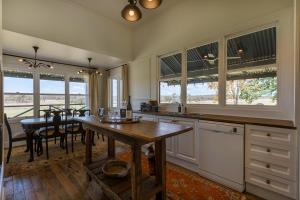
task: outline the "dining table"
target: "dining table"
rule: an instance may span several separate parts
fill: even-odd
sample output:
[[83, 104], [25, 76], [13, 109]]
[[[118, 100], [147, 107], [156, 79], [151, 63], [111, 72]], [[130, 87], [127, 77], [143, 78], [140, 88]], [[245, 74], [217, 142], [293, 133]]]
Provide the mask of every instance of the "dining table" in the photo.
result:
[[[32, 118], [27, 118], [20, 121], [21, 124], [25, 133], [26, 133], [27, 138], [26, 143], [27, 141], [27, 147], [29, 150], [30, 156], [28, 162], [30, 162], [34, 161], [34, 154], [33, 145], [34, 133], [40, 129], [41, 128], [48, 126], [53, 126], [53, 117], [49, 117], [48, 116], [47, 121], [45, 117], [34, 117]], [[61, 119], [60, 125], [71, 124], [75, 122], [73, 116], [67, 116], [67, 120], [65, 116], [64, 115]], [[78, 117], [76, 118], [81, 118], [79, 117]]]

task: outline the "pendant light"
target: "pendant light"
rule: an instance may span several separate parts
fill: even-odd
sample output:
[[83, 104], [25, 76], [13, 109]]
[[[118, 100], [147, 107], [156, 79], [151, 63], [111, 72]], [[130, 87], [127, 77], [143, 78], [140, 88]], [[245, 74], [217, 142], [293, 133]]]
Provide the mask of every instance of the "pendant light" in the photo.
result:
[[41, 62], [40, 63], [37, 59], [37, 54], [39, 47], [37, 46], [33, 46], [34, 52], [34, 60], [26, 59], [22, 58], [18, 60], [21, 62], [25, 62], [23, 63], [27, 64], [29, 69], [33, 68], [34, 69], [42, 67], [44, 67], [52, 69], [55, 68], [52, 65]]
[[129, 4], [124, 7], [121, 13], [122, 16], [125, 20], [133, 22], [136, 21], [140, 20], [142, 18], [142, 14], [140, 10], [136, 5], [137, 4], [137, 0], [128, 0]]
[[83, 73], [90, 74], [94, 73], [99, 75], [102, 76], [102, 73], [98, 71], [93, 68], [91, 68], [91, 64], [92, 58], [88, 58], [88, 64], [89, 62], [88, 66], [88, 70], [81, 69], [81, 70], [76, 73], [78, 74], [82, 74]]
[[147, 9], [153, 9], [157, 8], [161, 5], [162, 1], [163, 0], [139, 0], [140, 5], [144, 8]]

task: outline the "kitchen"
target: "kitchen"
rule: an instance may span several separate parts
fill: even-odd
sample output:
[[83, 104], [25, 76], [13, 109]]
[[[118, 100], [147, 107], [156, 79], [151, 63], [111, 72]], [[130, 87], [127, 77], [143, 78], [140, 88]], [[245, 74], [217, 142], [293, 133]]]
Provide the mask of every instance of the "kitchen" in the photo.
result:
[[[102, 106], [110, 116], [116, 117], [131, 104], [128, 110], [132, 110], [134, 119], [140, 119], [141, 123], [170, 124], [186, 130], [175, 136], [166, 135], [166, 199], [261, 199], [282, 200], [299, 199], [299, 140], [297, 131], [299, 123], [299, 85], [300, 9], [298, 0], [228, 1], [164, 0], [158, 9], [144, 9], [140, 1], [119, 2], [115, 0], [109, 3], [104, 0], [90, 0], [86, 2], [71, 0], [49, 2], [43, 1], [31, 0], [26, 3], [15, 0], [2, 0], [2, 40], [3, 46], [2, 67], [4, 83], [4, 113], [10, 113], [8, 120], [14, 132], [22, 131], [26, 118], [39, 116], [39, 110], [49, 105], [77, 109], [75, 101], [84, 98], [91, 116], [99, 114], [96, 110]], [[17, 111], [10, 111], [18, 105], [6, 101], [16, 95], [14, 87], [6, 87], [8, 80], [17, 78], [30, 79], [32, 86], [30, 91], [21, 90], [16, 92], [32, 97], [26, 105], [21, 102], [23, 111], [32, 107], [32, 111], [17, 117]], [[92, 126], [91, 118], [77, 121], [84, 124], [83, 128], [94, 130], [93, 136], [87, 131], [86, 140], [94, 144], [93, 149], [100, 149], [107, 143], [116, 146], [116, 155], [124, 147], [118, 143], [111, 142], [110, 133], [103, 131], [106, 127], [97, 123], [98, 128]], [[14, 171], [12, 164], [25, 159], [24, 152], [21, 159], [20, 146], [16, 145], [12, 149], [11, 163], [2, 165], [7, 172], [4, 180], [8, 186]], [[135, 19], [120, 13], [123, 7], [134, 3], [141, 9], [141, 14]], [[27, 69], [25, 61], [33, 59], [33, 55], [40, 62], [47, 66], [34, 69]], [[29, 164], [23, 160], [24, 166], [33, 167], [34, 163], [45, 162], [45, 156], [36, 156], [33, 148], [29, 150], [35, 160]], [[60, 159], [52, 151], [57, 151], [50, 140], [49, 161]], [[88, 145], [78, 147], [79, 140], [75, 138], [74, 151], [88, 152]], [[147, 140], [155, 143], [159, 138], [155, 133], [149, 132], [152, 137]], [[150, 144], [141, 147], [146, 154], [142, 161], [148, 157]], [[7, 148], [7, 132], [5, 126], [3, 130], [4, 147]], [[33, 54], [32, 48], [35, 44], [41, 47]], [[213, 188], [220, 192], [220, 196], [213, 195]], [[74, 89], [80, 85], [84, 88], [79, 92]], [[34, 8], [37, 13], [24, 12]], [[56, 83], [49, 89], [45, 86]], [[205, 189], [203, 185], [212, 185]], [[131, 20], [139, 20], [135, 22], [127, 22]], [[17, 199], [13, 193], [13, 199]]]

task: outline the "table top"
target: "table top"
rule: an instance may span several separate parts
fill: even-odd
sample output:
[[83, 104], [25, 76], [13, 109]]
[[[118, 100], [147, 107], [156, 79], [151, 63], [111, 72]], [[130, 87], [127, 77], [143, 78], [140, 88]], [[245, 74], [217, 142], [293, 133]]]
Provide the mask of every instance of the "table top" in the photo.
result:
[[[47, 123], [46, 122], [46, 119], [43, 117], [39, 118], [27, 118], [20, 121], [21, 124], [24, 125], [35, 125]], [[74, 120], [73, 119], [73, 117], [72, 116], [68, 116], [67, 120], [70, 121]], [[51, 123], [53, 118], [51, 117], [47, 119], [48, 122]], [[63, 117], [62, 116], [61, 121], [65, 121], [65, 117]]]
[[138, 123], [132, 124], [115, 124], [101, 123], [99, 118], [94, 116], [88, 116], [84, 117], [75, 117], [74, 120], [93, 127], [107, 130], [133, 139], [142, 140], [150, 142], [156, 141], [161, 139], [171, 137], [183, 133], [187, 132], [193, 129], [193, 127], [184, 125], [161, 122], [142, 121]]

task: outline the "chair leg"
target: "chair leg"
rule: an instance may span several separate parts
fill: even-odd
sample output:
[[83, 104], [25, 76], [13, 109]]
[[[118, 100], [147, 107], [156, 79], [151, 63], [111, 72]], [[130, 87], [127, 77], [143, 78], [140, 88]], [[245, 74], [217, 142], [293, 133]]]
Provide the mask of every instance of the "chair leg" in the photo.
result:
[[95, 132], [93, 132], [92, 141], [92, 145], [95, 146], [96, 145], [95, 142]]
[[48, 160], [49, 158], [48, 145], [48, 137], [46, 137], [46, 156]]
[[68, 145], [67, 138], [68, 136], [66, 132], [65, 134], [65, 142], [66, 154], [68, 154]]
[[[72, 132], [71, 136], [71, 140], [72, 150], [72, 154], [74, 151], [74, 136]], [[76, 136], [75, 134], [75, 138], [76, 140]]]
[[103, 133], [102, 135], [101, 133], [103, 142], [105, 141]]
[[56, 136], [54, 136], [54, 142], [56, 145]]
[[84, 131], [82, 132], [81, 133], [81, 140], [82, 144], [85, 144], [85, 138], [86, 132]]
[[12, 142], [9, 142], [9, 149], [7, 155], [7, 159], [6, 163], [8, 163], [11, 155], [12, 147]]
[[34, 141], [34, 151], [37, 152], [37, 138], [35, 138]]
[[99, 134], [97, 131], [97, 138], [100, 139]]

